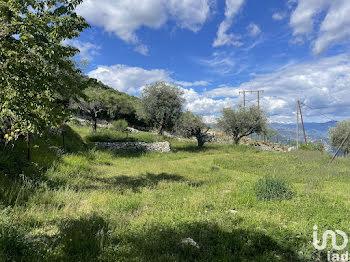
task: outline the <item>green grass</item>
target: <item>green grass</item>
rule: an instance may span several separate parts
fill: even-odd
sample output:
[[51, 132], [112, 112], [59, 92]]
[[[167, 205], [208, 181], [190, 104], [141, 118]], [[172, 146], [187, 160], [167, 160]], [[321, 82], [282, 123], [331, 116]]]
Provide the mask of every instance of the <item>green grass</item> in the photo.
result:
[[[320, 234], [327, 229], [338, 229], [349, 233], [350, 223], [347, 218], [350, 214], [350, 161], [338, 158], [330, 167], [329, 156], [316, 152], [304, 151], [290, 153], [264, 152], [251, 147], [209, 143], [202, 149], [197, 149], [194, 143], [171, 142], [174, 152], [165, 154], [158, 153], [116, 152], [97, 150], [83, 142], [91, 141], [91, 131], [81, 127], [73, 127], [67, 134], [67, 153], [62, 156], [56, 154], [53, 146], [60, 147], [60, 136], [35, 138], [32, 144], [33, 148], [32, 163], [25, 166], [25, 154], [23, 142], [8, 152], [0, 152], [0, 261], [311, 261], [323, 261], [327, 252], [317, 253], [312, 244], [313, 225], [318, 225]], [[267, 176], [283, 181], [293, 188], [293, 199], [262, 201], [256, 196], [255, 185]], [[129, 136], [138, 141], [159, 141], [155, 135], [143, 133]], [[199, 245], [200, 249], [182, 245], [180, 240], [190, 237]], [[119, 133], [101, 130], [105, 137], [121, 137]]]
[[86, 142], [145, 142], [149, 143], [166, 141], [166, 138], [161, 136], [159, 137], [152, 133], [142, 132], [135, 134], [129, 134], [119, 131], [115, 131], [111, 129], [98, 128], [96, 134], [90, 129], [85, 128], [87, 127], [74, 127], [75, 131], [82, 135], [82, 136]]

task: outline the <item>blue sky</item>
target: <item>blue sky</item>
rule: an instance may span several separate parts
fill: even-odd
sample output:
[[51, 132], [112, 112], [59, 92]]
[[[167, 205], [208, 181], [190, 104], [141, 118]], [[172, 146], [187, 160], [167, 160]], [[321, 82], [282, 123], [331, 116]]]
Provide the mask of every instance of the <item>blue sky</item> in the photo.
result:
[[[264, 89], [261, 104], [274, 122], [293, 122], [295, 118], [295, 105], [298, 98], [313, 109], [304, 108], [305, 117], [307, 122], [347, 119], [350, 115], [350, 59], [349, 55], [350, 31], [350, 1], [345, 0], [168, 0], [85, 0], [77, 9], [78, 13], [86, 18], [92, 27], [84, 31], [79, 38], [66, 42], [79, 48], [81, 52], [78, 58], [88, 60], [87, 74], [102, 81], [115, 89], [139, 96], [143, 86], [162, 80], [181, 86], [184, 90], [187, 109], [203, 116], [207, 122], [211, 122], [220, 112], [223, 107], [237, 105], [243, 101], [238, 91]], [[256, 104], [256, 96], [247, 96], [248, 104]]]

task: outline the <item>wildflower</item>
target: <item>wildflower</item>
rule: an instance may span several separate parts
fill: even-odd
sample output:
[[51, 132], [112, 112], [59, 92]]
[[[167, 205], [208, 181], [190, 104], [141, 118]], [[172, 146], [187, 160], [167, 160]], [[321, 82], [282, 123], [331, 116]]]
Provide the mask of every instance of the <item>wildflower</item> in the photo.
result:
[[14, 126], [11, 126], [11, 130], [14, 130]]
[[15, 135], [14, 132], [11, 132], [11, 136], [14, 136]]
[[9, 142], [10, 141], [14, 138], [10, 136], [8, 138]]
[[5, 134], [4, 138], [7, 139], [8, 139], [9, 135], [7, 134]]

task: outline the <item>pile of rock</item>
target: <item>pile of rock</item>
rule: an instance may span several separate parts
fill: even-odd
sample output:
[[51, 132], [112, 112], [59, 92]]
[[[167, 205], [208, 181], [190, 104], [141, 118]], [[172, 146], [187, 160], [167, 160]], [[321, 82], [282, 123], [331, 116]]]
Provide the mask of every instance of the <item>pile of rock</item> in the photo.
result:
[[127, 132], [132, 134], [136, 134], [140, 133], [140, 131], [136, 129], [131, 127], [127, 127], [126, 130]]
[[170, 144], [170, 143], [166, 141], [166, 142], [147, 143], [143, 142], [96, 142], [94, 143], [97, 148], [110, 150], [117, 151], [127, 150], [138, 151], [152, 151], [164, 153], [169, 152], [171, 151]]

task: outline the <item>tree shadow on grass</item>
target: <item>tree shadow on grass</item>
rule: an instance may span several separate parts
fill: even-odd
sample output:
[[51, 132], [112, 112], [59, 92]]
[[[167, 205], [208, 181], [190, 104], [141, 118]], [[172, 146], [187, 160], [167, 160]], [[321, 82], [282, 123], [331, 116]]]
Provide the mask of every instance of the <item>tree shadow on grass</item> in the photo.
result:
[[[121, 190], [126, 189], [130, 189], [134, 192], [140, 192], [141, 188], [149, 187], [151, 188], [157, 186], [161, 182], [184, 182], [186, 181], [183, 176], [172, 174], [162, 173], [158, 174], [146, 173], [145, 175], [135, 176], [117, 176], [105, 178], [97, 177], [92, 178], [92, 180], [102, 184], [101, 187], [108, 188], [120, 188]], [[96, 189], [100, 186], [87, 186], [87, 188], [92, 189]]]
[[95, 214], [75, 219], [67, 219], [61, 222], [59, 226], [59, 237], [56, 245], [60, 247], [61, 251], [59, 257], [50, 259], [53, 261], [97, 261], [98, 257], [102, 252], [107, 240], [108, 224], [102, 217]]
[[172, 146], [172, 148], [174, 151], [175, 152], [188, 152], [192, 153], [205, 152], [209, 150], [212, 150], [212, 148], [209, 148], [205, 146], [201, 147], [201, 148], [196, 145], [192, 144], [188, 144], [190, 145], [178, 145]]
[[[158, 226], [146, 230], [148, 231], [139, 230], [135, 234], [126, 236], [124, 240], [131, 248], [128, 249], [129, 252], [121, 252], [117, 255], [122, 259], [133, 258], [133, 261], [260, 261], [294, 261], [301, 261], [296, 252], [297, 247], [294, 246], [293, 251], [290, 246], [279, 243], [271, 237], [261, 232], [241, 229], [234, 229], [231, 231], [224, 231], [218, 225], [211, 223], [193, 222], [174, 228]], [[199, 248], [188, 244], [183, 244], [182, 239], [191, 238], [198, 244]]]
[[124, 150], [116, 151], [108, 149], [100, 149], [96, 148], [97, 151], [105, 152], [112, 155], [113, 157], [120, 158], [136, 158], [141, 157], [148, 154], [150, 153], [144, 150]]
[[[18, 140], [14, 147], [2, 147], [0, 150], [0, 200], [5, 206], [9, 206], [26, 202], [30, 196], [35, 192], [39, 184], [48, 182], [45, 173], [48, 169], [52, 167], [55, 162], [59, 161], [64, 153], [63, 149], [62, 138], [60, 131], [54, 133], [52, 130], [40, 137], [32, 135], [31, 140], [31, 161], [27, 162], [27, 154], [26, 142], [23, 137]], [[72, 153], [85, 152], [87, 147], [82, 140], [79, 134], [73, 131], [69, 126], [64, 126], [66, 153]]]

